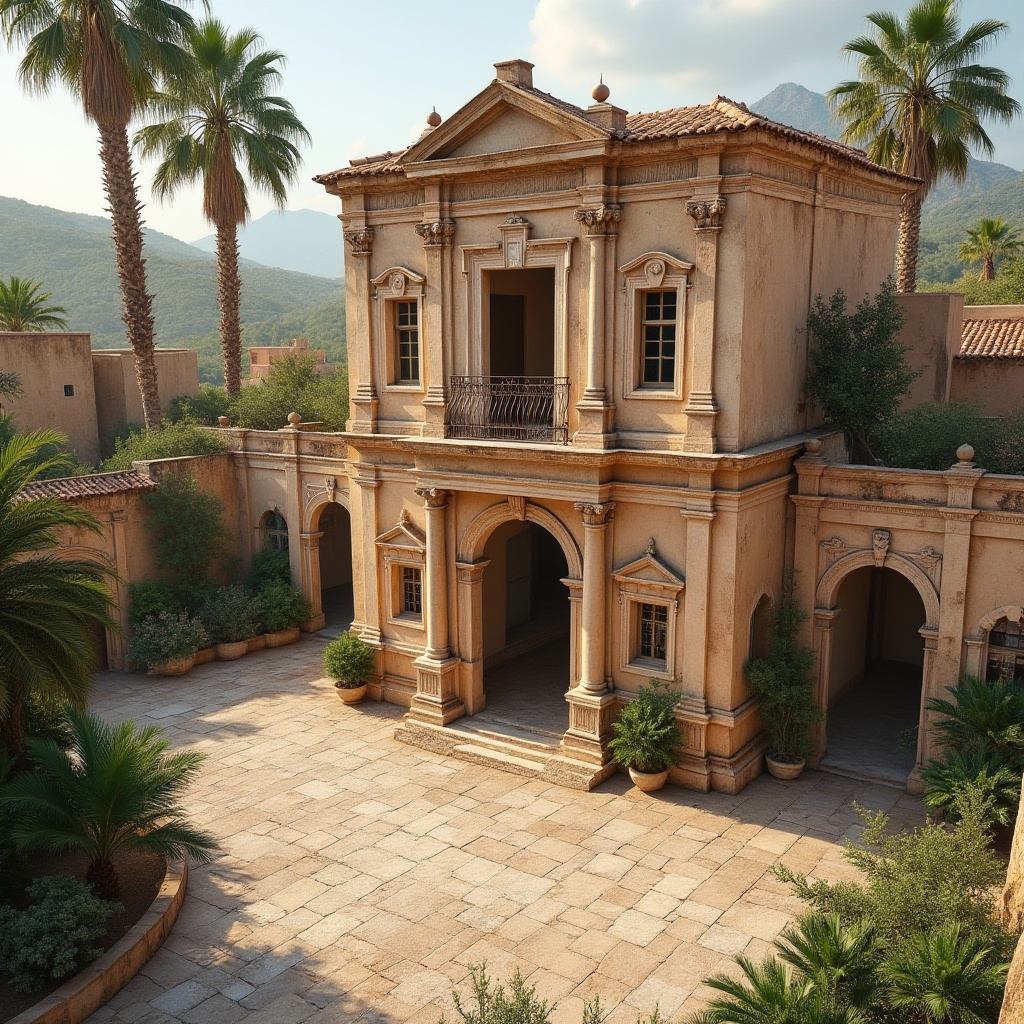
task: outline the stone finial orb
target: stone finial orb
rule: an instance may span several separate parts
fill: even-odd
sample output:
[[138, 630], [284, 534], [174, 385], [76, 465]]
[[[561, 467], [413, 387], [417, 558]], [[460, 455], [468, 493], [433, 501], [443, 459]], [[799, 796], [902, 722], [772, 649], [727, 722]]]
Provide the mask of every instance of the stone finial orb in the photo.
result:
[[969, 444], [963, 444], [956, 450], [957, 459], [962, 463], [967, 463], [973, 460], [975, 453], [974, 448]]
[[608, 86], [603, 83], [603, 75], [602, 75], [597, 86], [593, 89], [592, 94], [593, 99], [598, 103], [603, 103], [607, 101], [610, 95], [610, 90]]
[[287, 420], [290, 425], [295, 426], [301, 422], [302, 418], [300, 414], [296, 412], [292, 412], [287, 415]]
[[430, 128], [437, 128], [442, 122], [442, 116], [436, 111], [436, 107], [434, 107], [431, 112], [426, 118], [426, 122]]
[[805, 442], [804, 449], [806, 454], [811, 455], [819, 455], [822, 449], [822, 441], [818, 438], [813, 438]]
[[223, 415], [218, 417], [218, 425], [221, 427], [226, 427], [230, 426], [230, 421], [228, 417]]

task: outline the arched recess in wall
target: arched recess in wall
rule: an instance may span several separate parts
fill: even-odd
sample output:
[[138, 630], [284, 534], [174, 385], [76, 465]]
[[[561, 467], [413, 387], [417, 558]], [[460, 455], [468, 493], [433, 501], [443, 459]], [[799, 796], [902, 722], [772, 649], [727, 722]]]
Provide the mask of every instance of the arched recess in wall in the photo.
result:
[[992, 681], [1024, 675], [1024, 606], [1008, 605], [988, 612], [979, 622], [972, 636], [980, 639], [982, 647], [977, 665], [969, 666], [969, 670], [979, 677]]
[[771, 612], [775, 602], [772, 590], [765, 585], [753, 606], [749, 618], [748, 651], [748, 660], [767, 656], [769, 641]]
[[260, 548], [272, 547], [278, 550], [287, 552], [290, 546], [289, 541], [288, 524], [282, 513], [275, 508], [268, 510], [262, 515], [259, 526]]
[[581, 580], [583, 572], [582, 556], [572, 534], [557, 516], [540, 506], [525, 501], [523, 515], [516, 515], [508, 501], [491, 506], [479, 513], [466, 530], [458, 547], [458, 562], [471, 564], [481, 559], [488, 536], [501, 523], [517, 519], [524, 519], [542, 527], [555, 537], [565, 555], [570, 578]]

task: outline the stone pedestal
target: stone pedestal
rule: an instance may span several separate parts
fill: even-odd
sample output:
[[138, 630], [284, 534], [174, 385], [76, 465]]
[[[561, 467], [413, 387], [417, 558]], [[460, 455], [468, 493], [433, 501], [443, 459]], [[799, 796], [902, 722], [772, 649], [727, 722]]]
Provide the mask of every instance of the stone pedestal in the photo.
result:
[[424, 656], [414, 662], [417, 674], [417, 691], [411, 702], [408, 717], [413, 720], [433, 725], [445, 725], [463, 716], [467, 709], [458, 694], [458, 675], [460, 659], [451, 657], [439, 660]]
[[609, 775], [614, 771], [611, 754], [607, 748], [614, 711], [615, 697], [612, 693], [595, 694], [580, 686], [572, 689], [565, 695], [569, 706], [569, 727], [562, 739], [561, 750], [564, 755], [574, 760], [599, 767], [609, 765]]

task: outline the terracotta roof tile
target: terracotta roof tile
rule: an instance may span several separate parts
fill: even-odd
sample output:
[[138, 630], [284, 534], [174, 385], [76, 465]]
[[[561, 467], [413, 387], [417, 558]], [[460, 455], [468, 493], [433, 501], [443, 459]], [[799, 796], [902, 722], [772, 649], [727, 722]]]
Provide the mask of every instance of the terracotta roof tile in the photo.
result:
[[27, 499], [47, 497], [76, 498], [121, 493], [127, 491], [149, 491], [157, 489], [158, 484], [149, 478], [133, 470], [129, 470], [35, 481], [27, 485], [20, 493], [20, 497]]
[[964, 319], [963, 326], [962, 342], [958, 358], [1024, 358], [1024, 316], [995, 319]]

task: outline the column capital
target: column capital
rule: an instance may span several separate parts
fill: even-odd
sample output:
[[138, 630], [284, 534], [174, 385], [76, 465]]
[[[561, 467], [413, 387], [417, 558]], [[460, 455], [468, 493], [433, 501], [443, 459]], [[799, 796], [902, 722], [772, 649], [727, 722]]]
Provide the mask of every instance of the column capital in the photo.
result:
[[695, 231], [710, 230], [720, 230], [726, 206], [725, 196], [718, 196], [689, 199], [685, 207], [687, 215], [695, 221]]
[[447, 504], [451, 492], [443, 489], [430, 487], [417, 487], [414, 492], [424, 499], [424, 507], [428, 509], [435, 509], [444, 508]]
[[449, 217], [417, 224], [414, 231], [421, 236], [425, 247], [450, 245], [455, 231], [455, 221]]
[[613, 516], [616, 502], [611, 501], [602, 503], [574, 502], [574, 508], [582, 515], [584, 526], [605, 526]]
[[615, 224], [620, 220], [622, 207], [617, 204], [603, 204], [597, 207], [576, 209], [574, 215], [576, 220], [583, 226], [585, 234], [589, 236], [602, 236], [613, 232]]
[[367, 256], [371, 253], [374, 236], [374, 230], [371, 226], [344, 231], [344, 238], [349, 243], [352, 255], [359, 256]]

